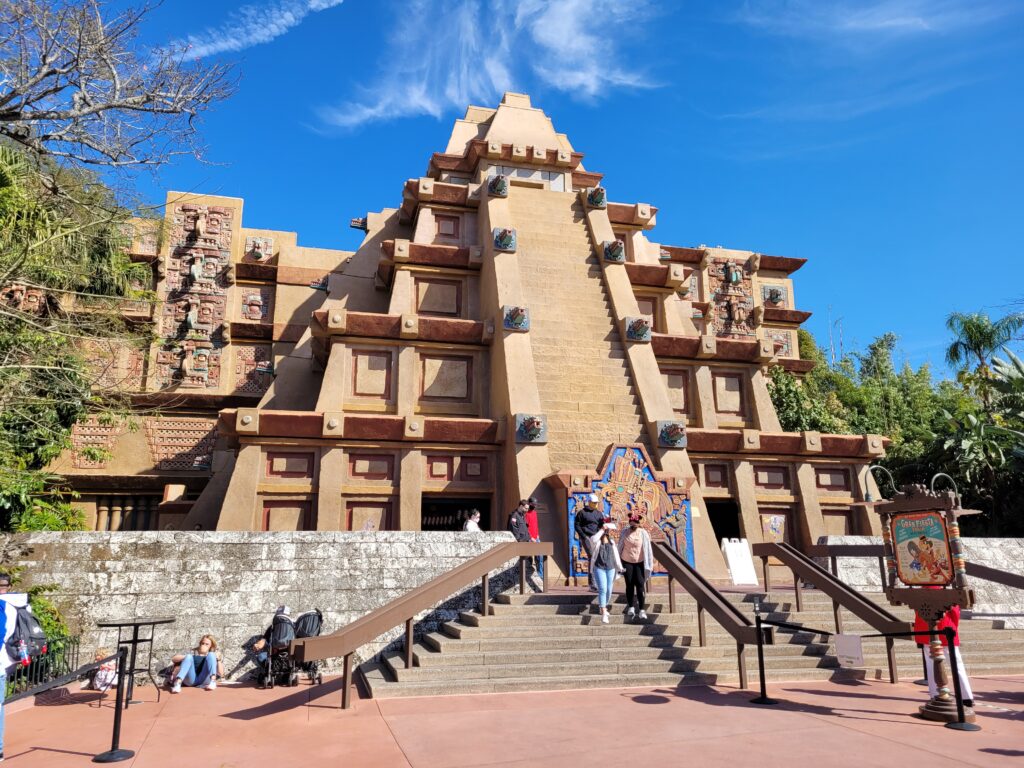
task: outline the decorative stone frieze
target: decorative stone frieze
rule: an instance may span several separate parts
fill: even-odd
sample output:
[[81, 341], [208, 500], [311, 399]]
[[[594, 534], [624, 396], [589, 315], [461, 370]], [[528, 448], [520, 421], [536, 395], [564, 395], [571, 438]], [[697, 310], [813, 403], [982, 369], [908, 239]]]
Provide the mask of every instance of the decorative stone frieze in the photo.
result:
[[646, 317], [626, 317], [623, 321], [625, 332], [625, 337], [627, 341], [638, 343], [650, 343], [653, 330], [651, 320]]
[[530, 319], [528, 307], [510, 306], [507, 305], [502, 307], [503, 321], [503, 327], [506, 331], [521, 332], [527, 332], [530, 328]]
[[679, 421], [664, 421], [658, 420], [656, 424], [658, 435], [658, 443], [660, 447], [671, 448], [686, 448], [687, 444], [686, 423]]
[[494, 249], [500, 252], [512, 253], [516, 252], [517, 244], [516, 230], [512, 228], [494, 228], [492, 231], [493, 245]]
[[626, 258], [625, 247], [625, 243], [621, 240], [617, 239], [613, 241], [604, 241], [602, 244], [602, 249], [604, 260], [610, 263], [625, 263]]
[[600, 209], [607, 209], [607, 197], [606, 190], [600, 186], [596, 187], [591, 187], [586, 189], [586, 203], [589, 208]]
[[500, 174], [490, 178], [487, 185], [488, 195], [492, 197], [505, 198], [509, 195], [509, 181], [507, 176]]
[[540, 414], [528, 414], [516, 413], [515, 418], [515, 442], [522, 443], [542, 444], [547, 443], [548, 438], [546, 417]]

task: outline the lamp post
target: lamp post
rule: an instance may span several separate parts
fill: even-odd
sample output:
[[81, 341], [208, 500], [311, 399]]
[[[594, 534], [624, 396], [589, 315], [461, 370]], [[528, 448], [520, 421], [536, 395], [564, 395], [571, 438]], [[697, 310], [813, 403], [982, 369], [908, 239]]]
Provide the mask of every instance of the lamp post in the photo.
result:
[[[928, 488], [922, 485], [906, 485], [890, 500], [872, 504], [872, 510], [881, 516], [886, 572], [885, 592], [891, 604], [907, 606], [915, 610], [934, 632], [939, 621], [951, 607], [970, 608], [974, 602], [974, 593], [967, 585], [965, 556], [959, 530], [958, 517], [976, 511], [961, 509], [957, 491], [934, 492], [936, 474]], [[939, 635], [931, 635], [929, 645], [937, 692], [920, 710], [921, 717], [953, 724], [959, 720], [957, 704], [952, 692]], [[976, 718], [972, 708], [964, 711], [964, 721], [972, 724]]]

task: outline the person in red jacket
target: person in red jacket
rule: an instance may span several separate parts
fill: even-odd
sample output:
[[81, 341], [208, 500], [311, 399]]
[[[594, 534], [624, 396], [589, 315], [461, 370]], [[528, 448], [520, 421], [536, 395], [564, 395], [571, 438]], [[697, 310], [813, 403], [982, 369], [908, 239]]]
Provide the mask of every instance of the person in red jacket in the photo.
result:
[[[530, 497], [527, 501], [527, 509], [524, 515], [531, 542], [540, 542], [538, 517], [536, 505], [537, 501], [534, 497]], [[537, 555], [535, 562], [537, 572], [543, 579], [543, 558]]]
[[[953, 644], [953, 652], [956, 657], [958, 676], [960, 681], [961, 691], [965, 706], [973, 707], [973, 695], [964, 663], [959, 648], [959, 635], [958, 628], [960, 620], [960, 606], [953, 605], [939, 620], [935, 628], [941, 631], [948, 627], [954, 629]], [[934, 667], [929, 648], [931, 637], [926, 635], [915, 635], [915, 642], [924, 645], [925, 663], [929, 694], [933, 698], [937, 693], [937, 688], [935, 680]], [[928, 631], [928, 623], [915, 610], [914, 632]], [[946, 656], [947, 666], [949, 663], [949, 651], [946, 637], [943, 633], [940, 637]], [[946, 668], [951, 672], [951, 666]]]

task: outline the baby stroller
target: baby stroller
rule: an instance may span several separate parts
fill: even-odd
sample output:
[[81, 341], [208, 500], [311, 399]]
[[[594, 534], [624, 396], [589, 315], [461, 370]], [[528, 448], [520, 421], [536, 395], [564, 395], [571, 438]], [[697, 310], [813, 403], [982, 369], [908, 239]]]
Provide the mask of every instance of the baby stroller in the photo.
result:
[[323, 678], [319, 662], [315, 661], [297, 664], [290, 654], [290, 646], [293, 640], [319, 636], [322, 628], [322, 613], [315, 609], [301, 614], [294, 620], [286, 614], [282, 613], [275, 615], [269, 631], [267, 657], [259, 679], [259, 688], [273, 688], [275, 684], [294, 687], [298, 685], [300, 672], [304, 673], [311, 683], [322, 684]]

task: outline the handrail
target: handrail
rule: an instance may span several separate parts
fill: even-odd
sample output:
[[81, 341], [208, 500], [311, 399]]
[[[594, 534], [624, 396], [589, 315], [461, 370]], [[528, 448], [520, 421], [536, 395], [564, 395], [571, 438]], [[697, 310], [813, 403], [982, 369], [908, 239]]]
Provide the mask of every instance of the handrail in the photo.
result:
[[[677, 580], [698, 603], [698, 636], [700, 646], [706, 645], [706, 634], [704, 612], [708, 612], [737, 642], [737, 658], [741, 688], [747, 688], [747, 678], [744, 645], [758, 643], [757, 629], [747, 616], [728, 600], [679, 554], [664, 542], [653, 544], [653, 557], [664, 567], [669, 577], [669, 611], [675, 612], [675, 584]], [[774, 634], [769, 629], [764, 632], [764, 640], [769, 644], [773, 643]]]
[[[836, 566], [835, 560], [839, 557], [876, 557], [880, 559], [884, 558], [884, 547], [880, 544], [819, 544], [807, 548], [808, 554], [819, 557], [830, 557], [834, 573]], [[966, 574], [973, 578], [989, 581], [1013, 588], [1024, 589], [1024, 575], [995, 568], [971, 561], [966, 561]], [[885, 582], [885, 576], [883, 570], [883, 589]]]
[[526, 594], [526, 557], [553, 556], [553, 548], [550, 542], [508, 542], [499, 544], [363, 616], [337, 631], [324, 636], [293, 640], [289, 651], [297, 662], [302, 663], [330, 658], [344, 657], [344, 685], [342, 697], [342, 708], [349, 708], [353, 654], [359, 648], [404, 622], [406, 626], [405, 649], [405, 666], [412, 667], [413, 641], [413, 625], [416, 614], [433, 607], [478, 578], [482, 578], [482, 599], [481, 612], [486, 616], [489, 611], [489, 573], [508, 561], [520, 557], [520, 594]]
[[[798, 611], [802, 610], [801, 579], [811, 583], [819, 590], [832, 598], [837, 633], [843, 633], [840, 607], [845, 608], [879, 632], [887, 633], [909, 631], [911, 626], [843, 582], [803, 553], [783, 542], [754, 544], [752, 548], [754, 556], [761, 557], [765, 576], [765, 592], [770, 593], [768, 558], [775, 557], [792, 570]], [[896, 683], [898, 679], [892, 638], [886, 638], [887, 656], [891, 683]]]

